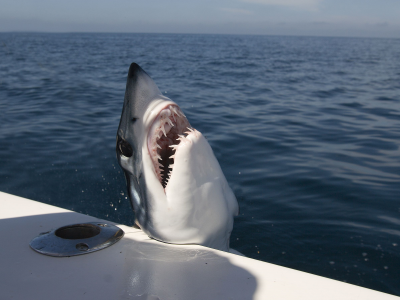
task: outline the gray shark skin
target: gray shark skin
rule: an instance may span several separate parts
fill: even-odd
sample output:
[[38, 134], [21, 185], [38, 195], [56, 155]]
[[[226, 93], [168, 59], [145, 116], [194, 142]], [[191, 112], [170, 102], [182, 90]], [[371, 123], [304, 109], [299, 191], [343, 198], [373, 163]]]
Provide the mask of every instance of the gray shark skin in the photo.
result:
[[129, 197], [135, 214], [135, 222], [149, 237], [166, 243], [183, 244], [198, 244], [229, 252], [229, 240], [233, 225], [233, 217], [238, 214], [238, 204], [207, 141], [200, 132], [192, 128], [177, 104], [168, 98], [162, 95], [155, 83], [145, 71], [133, 62], [128, 73], [124, 103], [117, 135], [116, 153], [118, 161], [125, 175]]

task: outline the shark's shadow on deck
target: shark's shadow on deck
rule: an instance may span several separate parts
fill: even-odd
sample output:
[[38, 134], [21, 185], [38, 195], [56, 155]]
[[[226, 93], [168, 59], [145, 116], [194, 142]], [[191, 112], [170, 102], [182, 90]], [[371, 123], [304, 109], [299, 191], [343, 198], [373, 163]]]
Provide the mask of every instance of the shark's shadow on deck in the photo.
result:
[[[40, 233], [63, 226], [76, 223], [100, 221], [96, 218], [71, 212], [63, 212], [21, 217], [0, 219], [0, 239], [2, 243], [0, 249], [0, 288], [5, 299], [26, 299], [28, 295], [32, 299], [113, 299], [161, 300], [170, 299], [176, 300], [199, 299], [253, 299], [257, 286], [257, 279], [246, 270], [233, 264], [227, 256], [221, 255], [222, 252], [214, 251], [205, 247], [194, 247], [170, 245], [152, 240], [136, 229], [126, 230], [125, 236], [117, 243], [103, 250], [79, 256], [60, 258], [42, 255], [30, 249], [29, 242]], [[141, 239], [134, 239], [135, 235], [141, 235]]]

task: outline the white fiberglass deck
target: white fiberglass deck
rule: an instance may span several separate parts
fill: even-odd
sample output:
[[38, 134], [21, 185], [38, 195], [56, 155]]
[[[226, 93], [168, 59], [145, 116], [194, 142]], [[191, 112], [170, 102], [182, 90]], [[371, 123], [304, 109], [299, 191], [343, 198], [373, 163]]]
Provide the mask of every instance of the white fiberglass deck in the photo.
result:
[[40, 233], [66, 225], [83, 222], [99, 221], [98, 219], [34, 201], [0, 192], [0, 299], [108, 299], [144, 299], [151, 300], [228, 299], [297, 299], [317, 300], [340, 299], [360, 299], [367, 300], [400, 299], [397, 297], [310, 274], [196, 245], [184, 246], [166, 244], [152, 240], [139, 230], [123, 225], [117, 225], [125, 231], [125, 236], [116, 244], [103, 250], [89, 254], [71, 257], [59, 258], [42, 255], [30, 249], [29, 242]]

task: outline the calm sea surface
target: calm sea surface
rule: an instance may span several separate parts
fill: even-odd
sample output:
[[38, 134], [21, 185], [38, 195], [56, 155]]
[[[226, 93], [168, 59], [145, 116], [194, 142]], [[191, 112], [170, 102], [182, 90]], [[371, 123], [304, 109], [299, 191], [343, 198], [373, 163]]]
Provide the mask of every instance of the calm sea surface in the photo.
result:
[[388, 39], [203, 35], [121, 34], [58, 34], [0, 33], [0, 190], [105, 219], [131, 225], [133, 216], [126, 194], [125, 180], [115, 158], [115, 138], [121, 112], [128, 69], [131, 62], [137, 62], [151, 75], [163, 93], [179, 104], [193, 126], [207, 137], [240, 204], [240, 216], [236, 217], [230, 245], [249, 257], [347, 282], [400, 296], [400, 39]]

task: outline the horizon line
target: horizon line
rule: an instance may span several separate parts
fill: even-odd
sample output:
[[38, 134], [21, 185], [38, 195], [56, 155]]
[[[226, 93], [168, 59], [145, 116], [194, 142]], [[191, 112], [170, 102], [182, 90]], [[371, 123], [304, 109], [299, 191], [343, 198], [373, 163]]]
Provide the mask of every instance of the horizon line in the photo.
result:
[[245, 33], [199, 33], [165, 32], [146, 32], [110, 31], [39, 31], [31, 30], [33, 31], [25, 30], [3, 31], [0, 30], [0, 34], [9, 33], [22, 33], [45, 34], [151, 34], [174, 35], [218, 35], [241, 36], [266, 36], [275, 37], [307, 37], [330, 38], [345, 38], [376, 39], [400, 39], [400, 37], [389, 37], [367, 36], [353, 36], [331, 35], [305, 35], [283, 34], [277, 34]]

